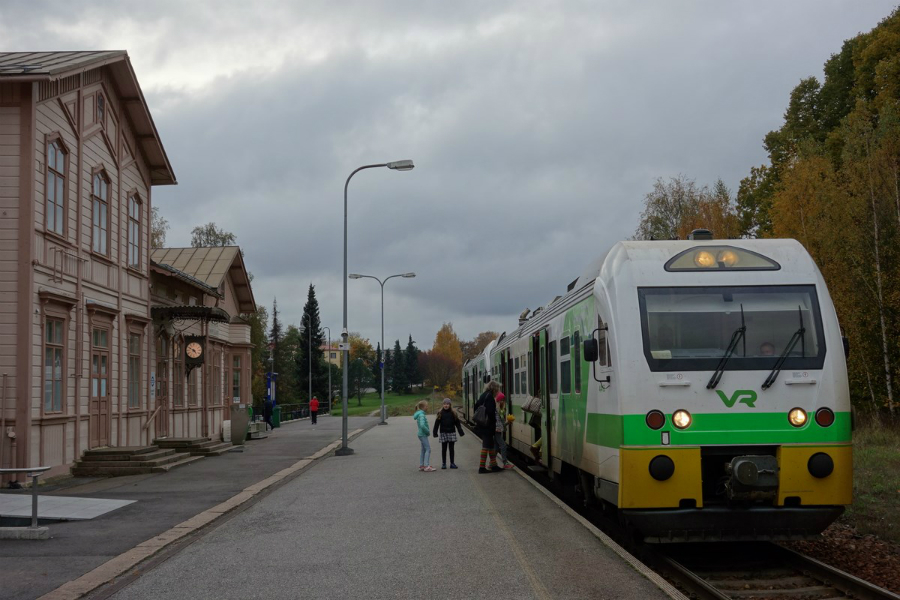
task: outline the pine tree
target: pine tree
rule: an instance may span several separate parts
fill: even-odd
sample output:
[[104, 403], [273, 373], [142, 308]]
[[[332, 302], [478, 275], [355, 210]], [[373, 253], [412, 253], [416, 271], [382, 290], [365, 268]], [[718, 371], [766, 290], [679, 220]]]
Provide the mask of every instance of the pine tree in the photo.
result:
[[[276, 373], [287, 373], [284, 357], [283, 347], [281, 343], [283, 337], [281, 324], [279, 320], [277, 305], [277, 297], [273, 302], [272, 324], [269, 335], [269, 344], [271, 348], [271, 352], [270, 356], [274, 359], [271, 370]], [[283, 389], [280, 382], [276, 381], [276, 401], [279, 393]]]
[[408, 382], [406, 374], [405, 359], [399, 340], [395, 340], [395, 345], [392, 353], [394, 358], [393, 362], [392, 385], [392, 389], [395, 393], [402, 394], [406, 393]]
[[413, 384], [422, 383], [422, 378], [419, 371], [418, 360], [418, 350], [416, 347], [411, 335], [410, 334], [405, 353], [405, 371], [407, 388], [411, 393]]
[[327, 385], [328, 373], [321, 348], [324, 342], [324, 337], [321, 326], [318, 303], [315, 294], [315, 288], [311, 283], [308, 292], [308, 296], [301, 321], [301, 327], [300, 346], [297, 353], [297, 367], [300, 392], [300, 397], [309, 400], [310, 379], [310, 371], [312, 375], [312, 394], [319, 396], [327, 395]]

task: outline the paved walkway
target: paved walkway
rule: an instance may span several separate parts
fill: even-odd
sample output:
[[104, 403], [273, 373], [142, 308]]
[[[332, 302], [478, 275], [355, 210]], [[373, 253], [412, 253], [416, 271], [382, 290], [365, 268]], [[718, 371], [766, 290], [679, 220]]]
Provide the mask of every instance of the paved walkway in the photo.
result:
[[[322, 416], [315, 427], [307, 420], [287, 422], [265, 439], [248, 442], [244, 453], [230, 452], [218, 457], [208, 457], [167, 473], [103, 479], [70, 480], [63, 489], [41, 489], [41, 493], [90, 498], [133, 500], [137, 502], [88, 521], [74, 521], [49, 524], [51, 539], [46, 541], [0, 541], [0, 597], [11, 600], [34, 599], [75, 579], [142, 543], [241, 493], [245, 490], [296, 464], [298, 460], [315, 454], [341, 436], [341, 419]], [[365, 417], [350, 417], [350, 431], [374, 425], [378, 420]]]
[[[532, 598], [668, 598], [662, 590], [517, 471], [477, 475], [479, 442], [471, 433], [456, 446], [459, 469], [424, 473], [417, 470], [419, 447], [412, 418], [395, 416], [386, 427], [373, 427], [350, 443], [356, 453], [348, 457], [329, 456], [248, 508], [202, 535], [191, 544], [112, 595], [116, 600], [185, 598], [200, 599], [389, 598], [513, 598], [521, 600]], [[432, 438], [432, 464], [440, 466], [440, 445]]]

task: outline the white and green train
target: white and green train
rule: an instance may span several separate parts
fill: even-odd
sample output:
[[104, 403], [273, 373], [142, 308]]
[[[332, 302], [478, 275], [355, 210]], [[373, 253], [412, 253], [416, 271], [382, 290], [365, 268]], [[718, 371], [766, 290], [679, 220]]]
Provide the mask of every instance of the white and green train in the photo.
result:
[[479, 393], [490, 377], [500, 381], [516, 418], [509, 431], [511, 447], [526, 454], [538, 435], [520, 406], [533, 395], [542, 399], [541, 450], [549, 475], [577, 485], [589, 497], [614, 510], [649, 542], [737, 539], [797, 539], [817, 534], [841, 514], [852, 495], [851, 413], [846, 366], [847, 347], [824, 281], [809, 253], [795, 240], [713, 240], [700, 233], [685, 241], [633, 241], [617, 243], [570, 286], [566, 294], [521, 319], [519, 329], [503, 335], [463, 368], [464, 410], [469, 418]]

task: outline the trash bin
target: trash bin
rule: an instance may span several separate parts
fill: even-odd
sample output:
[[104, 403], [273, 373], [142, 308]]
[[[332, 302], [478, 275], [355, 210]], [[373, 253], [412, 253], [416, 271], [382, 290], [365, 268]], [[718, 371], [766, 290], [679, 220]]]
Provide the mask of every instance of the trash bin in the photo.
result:
[[234, 445], [243, 445], [246, 439], [249, 422], [249, 415], [250, 409], [246, 405], [238, 404], [232, 404], [230, 417], [231, 437], [231, 443]]
[[273, 410], [272, 419], [272, 428], [276, 428], [280, 427], [281, 419], [281, 406], [276, 405]]

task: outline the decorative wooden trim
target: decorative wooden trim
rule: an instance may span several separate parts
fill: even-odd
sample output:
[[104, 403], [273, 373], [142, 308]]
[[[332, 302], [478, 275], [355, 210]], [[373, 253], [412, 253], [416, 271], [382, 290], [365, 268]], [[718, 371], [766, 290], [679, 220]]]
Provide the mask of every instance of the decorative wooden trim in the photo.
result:
[[129, 327], [139, 328], [142, 331], [144, 331], [147, 325], [151, 323], [152, 319], [144, 316], [130, 313], [126, 313], [124, 317]]
[[42, 305], [45, 305], [49, 303], [54, 303], [68, 307], [69, 311], [78, 304], [77, 298], [71, 297], [48, 290], [41, 289], [37, 292]]
[[92, 320], [97, 316], [110, 320], [114, 320], [120, 312], [118, 308], [99, 303], [92, 301], [87, 301], [85, 304], [85, 308]]

